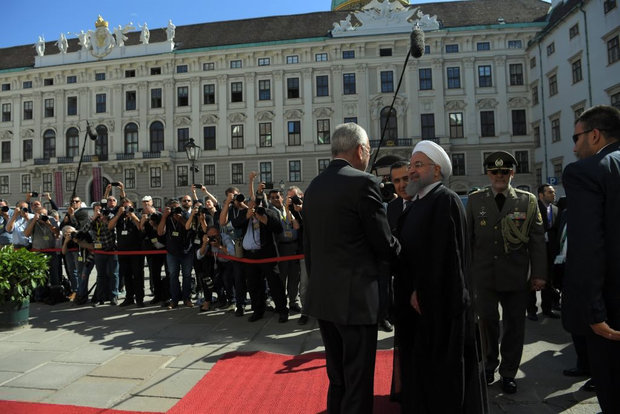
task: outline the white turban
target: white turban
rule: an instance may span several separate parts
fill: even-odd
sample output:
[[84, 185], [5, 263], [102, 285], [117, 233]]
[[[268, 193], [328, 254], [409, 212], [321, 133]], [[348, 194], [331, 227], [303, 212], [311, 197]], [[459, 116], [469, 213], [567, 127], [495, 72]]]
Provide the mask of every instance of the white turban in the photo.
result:
[[417, 152], [422, 152], [432, 160], [435, 164], [440, 166], [442, 175], [444, 179], [448, 178], [452, 173], [452, 167], [450, 159], [448, 155], [442, 147], [434, 142], [429, 140], [422, 140], [415, 146], [412, 152], [412, 155]]

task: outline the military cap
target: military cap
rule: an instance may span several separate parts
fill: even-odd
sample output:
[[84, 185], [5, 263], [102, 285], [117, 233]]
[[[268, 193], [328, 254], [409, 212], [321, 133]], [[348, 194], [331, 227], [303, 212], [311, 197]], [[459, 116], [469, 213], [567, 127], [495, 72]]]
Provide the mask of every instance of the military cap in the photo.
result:
[[505, 151], [496, 151], [485, 158], [484, 164], [485, 168], [489, 170], [496, 169], [511, 169], [518, 164], [516, 160], [513, 155]]

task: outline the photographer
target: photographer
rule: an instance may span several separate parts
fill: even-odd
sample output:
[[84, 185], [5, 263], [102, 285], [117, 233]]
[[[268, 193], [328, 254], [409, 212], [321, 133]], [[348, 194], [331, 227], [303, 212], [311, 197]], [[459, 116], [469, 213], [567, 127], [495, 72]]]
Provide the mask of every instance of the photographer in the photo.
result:
[[[229, 255], [234, 248], [232, 241], [226, 234], [220, 234], [219, 230], [215, 227], [210, 227], [207, 232], [203, 237], [201, 246], [196, 252], [196, 257], [201, 277], [201, 285], [203, 289], [205, 297], [211, 299], [213, 289], [217, 289], [218, 298], [219, 303], [225, 293], [217, 288], [218, 282], [230, 278], [232, 269], [231, 264], [228, 259], [221, 258], [220, 254]], [[204, 312], [210, 310], [210, 302], [206, 299], [200, 308], [200, 312]]]
[[[158, 236], [166, 236], [166, 244], [168, 252], [166, 258], [170, 275], [170, 288], [171, 300], [168, 305], [168, 309], [174, 309], [178, 307], [178, 303], [181, 299], [186, 307], [194, 307], [191, 298], [191, 273], [193, 261], [192, 250], [192, 244], [193, 240], [189, 237], [185, 226], [189, 217], [190, 213], [185, 209], [180, 206], [178, 201], [173, 199], [164, 210], [162, 218], [158, 226]], [[191, 199], [188, 194], [182, 198], [182, 203], [191, 207]], [[182, 275], [182, 292], [179, 280], [179, 275], [180, 271]]]
[[[131, 200], [124, 198], [116, 214], [108, 223], [108, 229], [112, 230], [116, 229], [118, 251], [133, 251], [138, 250], [142, 240], [142, 233], [140, 227], [140, 221], [136, 215]], [[122, 307], [129, 306], [135, 302], [137, 307], [144, 307], [144, 256], [141, 254], [132, 254], [130, 255], [119, 255], [118, 259], [119, 269], [119, 280], [123, 280], [126, 287], [126, 293], [125, 300], [119, 305]]]
[[6, 230], [7, 225], [13, 213], [10, 209], [8, 205], [6, 200], [0, 199], [0, 247], [13, 244], [12, 237], [12, 233]]
[[[185, 228], [188, 233], [188, 238], [192, 240], [191, 248], [192, 262], [196, 277], [196, 283], [198, 286], [198, 290], [205, 290], [200, 288], [200, 284], [202, 283], [201, 266], [197, 261], [195, 253], [201, 246], [203, 235], [206, 234], [207, 227], [213, 225], [213, 218], [207, 213], [199, 200], [194, 200], [191, 210], [189, 218], [185, 224]], [[211, 296], [203, 298], [206, 303], [211, 303]]]
[[[234, 249], [230, 254], [239, 258], [243, 257], [242, 241], [243, 235], [243, 229], [234, 227], [231, 220], [237, 218], [242, 210], [247, 208], [244, 195], [239, 193], [239, 189], [235, 187], [229, 187], [225, 192], [226, 198], [219, 216], [219, 222], [221, 233], [226, 234], [234, 242]], [[242, 263], [238, 261], [232, 261], [231, 265], [232, 271], [236, 305], [235, 316], [239, 317], [244, 316], [247, 290]]]
[[[143, 234], [143, 250], [165, 250], [166, 237], [157, 235], [157, 229], [162, 217], [161, 213], [157, 212], [153, 206], [152, 197], [147, 195], [142, 198], [142, 204], [143, 208], [140, 223], [140, 227]], [[160, 302], [167, 303], [170, 299], [169, 287], [170, 283], [169, 273], [165, 254], [147, 254], [146, 257], [149, 270], [150, 282], [153, 294], [153, 298], [149, 304], [156, 304]], [[162, 279], [162, 266], [164, 269], [164, 276]]]
[[[88, 298], [88, 279], [94, 263], [94, 255], [92, 251], [94, 247], [92, 238], [90, 234], [82, 231], [78, 232], [73, 226], [65, 226], [62, 231], [63, 237], [62, 253], [66, 259], [67, 267], [70, 272], [78, 275], [77, 293], [73, 301], [75, 305], [80, 305], [86, 303]], [[71, 250], [78, 249], [75, 251]]]
[[[48, 216], [45, 208], [39, 207], [35, 212], [24, 232], [24, 236], [31, 237], [33, 249], [40, 250], [54, 249], [56, 246], [56, 240], [59, 236], [58, 224], [56, 220]], [[44, 252], [49, 258], [48, 282], [53, 286], [59, 285], [61, 281], [60, 264], [60, 256], [55, 252]]]
[[[251, 259], [261, 259], [277, 257], [277, 250], [274, 239], [276, 235], [282, 233], [282, 226], [276, 214], [267, 207], [264, 193], [265, 183], [260, 183], [254, 199], [250, 200], [247, 209], [241, 210], [239, 216], [233, 220], [233, 226], [243, 229], [243, 257]], [[288, 321], [288, 310], [286, 306], [286, 298], [283, 285], [278, 275], [278, 271], [276, 261], [266, 263], [254, 263], [244, 264], [244, 268], [252, 305], [253, 313], [248, 320], [252, 323], [262, 318], [266, 309], [264, 280], [266, 279], [279, 316], [278, 322], [282, 323]], [[254, 171], [250, 175], [250, 188], [253, 188], [253, 179], [257, 176]]]
[[12, 233], [13, 244], [15, 248], [30, 248], [31, 242], [31, 237], [25, 235], [24, 233], [32, 216], [28, 212], [28, 205], [25, 201], [16, 202], [16, 206], [6, 226], [7, 232]]
[[111, 305], [118, 305], [118, 259], [116, 255], [102, 253], [105, 252], [112, 252], [116, 250], [116, 235], [115, 230], [108, 227], [110, 210], [100, 207], [95, 208], [95, 214], [92, 219], [83, 230], [90, 233], [93, 237], [93, 244], [95, 252], [95, 264], [97, 271], [97, 285], [93, 299], [93, 306], [103, 305], [106, 300], [109, 300]]
[[111, 193], [112, 193], [114, 187], [119, 188], [119, 198], [122, 199], [126, 198], [126, 195], [124, 185], [122, 182], [118, 181], [119, 182], [113, 182], [107, 185], [103, 196], [105, 204], [102, 199], [103, 206], [102, 207], [110, 210], [111, 214], [115, 215], [119, 207], [117, 200]]

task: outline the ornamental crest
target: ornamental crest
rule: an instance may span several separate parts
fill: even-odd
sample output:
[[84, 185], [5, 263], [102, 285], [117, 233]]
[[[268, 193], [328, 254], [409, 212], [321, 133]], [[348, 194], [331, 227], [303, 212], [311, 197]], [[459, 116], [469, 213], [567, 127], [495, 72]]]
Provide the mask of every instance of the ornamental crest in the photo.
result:
[[113, 37], [108, 28], [108, 23], [100, 15], [95, 23], [96, 30], [91, 35], [91, 39], [90, 43], [91, 47], [91, 54], [95, 57], [100, 59], [108, 55], [112, 50], [115, 45], [114, 37]]

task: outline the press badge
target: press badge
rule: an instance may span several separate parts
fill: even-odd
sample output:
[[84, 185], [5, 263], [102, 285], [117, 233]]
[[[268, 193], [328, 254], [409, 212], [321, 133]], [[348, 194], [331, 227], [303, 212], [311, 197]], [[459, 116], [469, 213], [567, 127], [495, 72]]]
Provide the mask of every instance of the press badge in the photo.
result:
[[201, 243], [200, 239], [196, 238], [195, 240], [194, 238], [194, 244], [200, 245]]
[[284, 231], [284, 237], [287, 239], [292, 239], [293, 236], [292, 231]]
[[122, 230], [121, 233], [121, 235], [125, 236], [128, 235], [128, 231], [126, 230]]
[[179, 232], [175, 231], [174, 231], [171, 233], [172, 237], [177, 237], [179, 236]]
[[94, 245], [95, 249], [102, 249], [102, 243], [98, 242], [95, 242]]
[[158, 239], [157, 238], [153, 238], [149, 240], [152, 241], [150, 242], [154, 244], [158, 242]]

